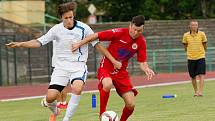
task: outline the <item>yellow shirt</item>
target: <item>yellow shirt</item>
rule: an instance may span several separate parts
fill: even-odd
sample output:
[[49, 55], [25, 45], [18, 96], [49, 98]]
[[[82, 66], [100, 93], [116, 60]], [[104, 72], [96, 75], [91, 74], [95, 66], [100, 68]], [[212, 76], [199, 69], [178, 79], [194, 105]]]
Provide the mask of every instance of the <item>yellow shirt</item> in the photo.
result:
[[199, 32], [193, 35], [189, 34], [191, 33], [189, 32], [184, 33], [182, 43], [187, 44], [187, 59], [192, 60], [197, 60], [201, 58], [205, 58], [205, 50], [203, 44], [203, 42], [207, 42], [207, 39], [205, 33], [201, 31], [197, 31]]

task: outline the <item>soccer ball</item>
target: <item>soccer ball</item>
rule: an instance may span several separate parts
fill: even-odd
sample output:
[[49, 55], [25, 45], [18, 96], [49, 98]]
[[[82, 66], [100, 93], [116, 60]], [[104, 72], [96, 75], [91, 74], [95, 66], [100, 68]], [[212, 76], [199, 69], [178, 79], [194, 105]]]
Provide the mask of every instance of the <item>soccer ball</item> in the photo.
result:
[[105, 111], [101, 116], [101, 121], [118, 121], [118, 115], [113, 111]]

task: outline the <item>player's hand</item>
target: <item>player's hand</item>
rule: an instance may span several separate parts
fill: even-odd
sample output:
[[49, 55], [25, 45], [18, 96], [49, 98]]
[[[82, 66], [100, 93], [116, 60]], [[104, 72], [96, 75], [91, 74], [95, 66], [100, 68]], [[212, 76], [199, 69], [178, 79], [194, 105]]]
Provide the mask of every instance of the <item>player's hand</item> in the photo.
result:
[[5, 45], [8, 47], [11, 48], [17, 48], [21, 47], [22, 42], [11, 42]]
[[147, 77], [147, 80], [153, 79], [152, 78], [155, 74], [153, 70], [149, 68], [146, 68], [144, 71]]
[[119, 61], [115, 61], [113, 64], [115, 69], [119, 70], [120, 68], [121, 70], [122, 65], [123, 64]]
[[79, 42], [77, 43], [72, 43], [71, 48], [72, 53], [73, 52], [77, 50], [79, 47], [80, 49], [81, 44]]

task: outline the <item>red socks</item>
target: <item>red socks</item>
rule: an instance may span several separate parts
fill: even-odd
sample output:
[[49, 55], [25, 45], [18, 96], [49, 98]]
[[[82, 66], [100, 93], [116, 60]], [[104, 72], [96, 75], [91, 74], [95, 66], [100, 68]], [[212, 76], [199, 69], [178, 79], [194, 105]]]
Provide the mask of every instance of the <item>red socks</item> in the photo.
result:
[[[106, 111], [106, 108], [110, 93], [110, 91], [108, 92], [106, 92], [102, 89], [98, 91], [100, 91], [100, 111], [99, 115], [100, 117], [102, 113]], [[123, 110], [122, 115], [120, 121], [126, 121], [131, 114], [133, 113], [134, 109], [131, 110], [129, 109], [125, 106]]]
[[106, 108], [109, 97], [110, 93], [110, 91], [108, 92], [106, 92], [102, 89], [98, 91], [100, 91], [100, 111], [99, 115], [100, 117], [102, 113], [106, 111]]
[[131, 110], [129, 109], [125, 106], [123, 110], [123, 111], [120, 121], [126, 121], [131, 114], [133, 113], [134, 109]]

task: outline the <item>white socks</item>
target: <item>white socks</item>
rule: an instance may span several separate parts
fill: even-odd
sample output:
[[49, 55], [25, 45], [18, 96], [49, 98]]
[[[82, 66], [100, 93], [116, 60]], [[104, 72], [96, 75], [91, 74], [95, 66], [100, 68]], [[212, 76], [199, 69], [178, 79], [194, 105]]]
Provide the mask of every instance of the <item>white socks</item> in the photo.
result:
[[53, 103], [48, 103], [46, 100], [46, 96], [43, 100], [42, 98], [41, 105], [44, 107], [48, 107], [54, 115], [57, 115], [58, 113], [57, 105], [56, 101], [52, 102]]
[[79, 95], [72, 94], [69, 102], [68, 105], [65, 116], [64, 115], [63, 121], [69, 121], [72, 116], [76, 110], [78, 106], [81, 96]]
[[51, 110], [54, 115], [58, 115], [58, 113], [57, 104], [55, 100], [54, 102], [50, 103], [46, 103], [48, 104], [48, 108]]

